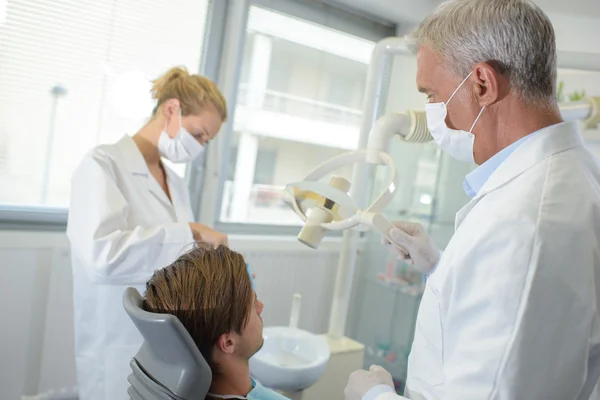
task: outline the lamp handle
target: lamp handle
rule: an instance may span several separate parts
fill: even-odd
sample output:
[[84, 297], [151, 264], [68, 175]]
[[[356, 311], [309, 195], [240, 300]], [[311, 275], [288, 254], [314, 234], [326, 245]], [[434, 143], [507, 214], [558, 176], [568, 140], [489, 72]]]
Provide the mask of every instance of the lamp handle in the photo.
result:
[[368, 219], [368, 224], [370, 225], [393, 245], [399, 249], [404, 255], [404, 260], [408, 263], [412, 262], [409, 251], [403, 246], [397, 244], [391, 239], [390, 232], [394, 227], [392, 223], [380, 213], [363, 213], [361, 216]]

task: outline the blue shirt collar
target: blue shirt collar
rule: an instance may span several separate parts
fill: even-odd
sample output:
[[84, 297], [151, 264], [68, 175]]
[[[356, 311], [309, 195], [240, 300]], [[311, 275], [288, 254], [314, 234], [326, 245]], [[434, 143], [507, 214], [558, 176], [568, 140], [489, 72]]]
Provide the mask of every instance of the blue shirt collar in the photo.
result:
[[467, 175], [463, 184], [463, 188], [466, 194], [471, 198], [476, 197], [480, 190], [495, 171], [521, 144], [534, 134], [530, 134], [513, 143], [496, 154]]

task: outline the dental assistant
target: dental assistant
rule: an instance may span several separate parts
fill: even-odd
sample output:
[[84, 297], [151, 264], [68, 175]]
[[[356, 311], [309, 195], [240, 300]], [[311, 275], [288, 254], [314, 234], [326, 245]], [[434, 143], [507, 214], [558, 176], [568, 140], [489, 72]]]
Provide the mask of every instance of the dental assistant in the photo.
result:
[[215, 246], [227, 244], [227, 236], [201, 224], [194, 223], [189, 191], [186, 182], [161, 162], [161, 156], [177, 164], [191, 161], [203, 155], [204, 145], [216, 135], [227, 116], [226, 102], [214, 83], [202, 76], [190, 75], [186, 69], [175, 67], [153, 82], [152, 95], [157, 104], [150, 121], [133, 136], [126, 135], [115, 144], [97, 146], [85, 156], [73, 174], [67, 233], [71, 246], [73, 278], [77, 382], [80, 400], [110, 400], [127, 398], [129, 363], [144, 341], [123, 309], [122, 296], [126, 287], [135, 286], [141, 292], [154, 271], [172, 263], [187, 247], [196, 241], [207, 242]]
[[556, 45], [552, 24], [540, 8], [528, 0], [457, 0], [444, 3], [422, 22], [410, 38], [417, 56], [417, 85], [430, 101], [426, 106], [428, 128], [440, 148], [457, 159], [479, 165], [466, 179], [463, 187], [472, 200], [456, 214], [455, 233], [442, 255], [421, 225], [401, 222], [390, 232], [394, 241], [407, 249], [412, 262], [430, 271], [418, 313], [415, 335], [409, 358], [405, 397], [395, 394], [390, 373], [378, 366], [352, 373], [345, 391], [346, 400], [550, 400], [593, 400], [600, 372], [600, 170], [597, 159], [585, 148], [576, 122], [563, 122], [556, 101]]

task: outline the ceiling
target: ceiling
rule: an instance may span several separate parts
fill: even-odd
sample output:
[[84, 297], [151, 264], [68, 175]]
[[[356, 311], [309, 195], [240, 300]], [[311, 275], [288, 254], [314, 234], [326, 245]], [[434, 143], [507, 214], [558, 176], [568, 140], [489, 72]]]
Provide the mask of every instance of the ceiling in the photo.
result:
[[[443, 0], [334, 0], [334, 1], [371, 14], [384, 19], [399, 23], [415, 23], [421, 20], [439, 4]], [[600, 17], [600, 0], [532, 0], [549, 13], [574, 15], [577, 16]]]

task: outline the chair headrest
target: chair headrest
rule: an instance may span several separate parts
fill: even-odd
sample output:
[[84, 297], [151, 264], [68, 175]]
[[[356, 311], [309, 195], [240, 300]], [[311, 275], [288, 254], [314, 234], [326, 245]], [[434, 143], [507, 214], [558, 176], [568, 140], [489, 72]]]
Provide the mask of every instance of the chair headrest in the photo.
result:
[[123, 300], [125, 310], [143, 337], [144, 343], [135, 357], [135, 359], [149, 377], [163, 386], [179, 397], [191, 400], [204, 400], [209, 389], [212, 379], [211, 369], [182, 323], [178, 318], [170, 314], [158, 314], [145, 311], [142, 307], [142, 297], [136, 289], [131, 287], [126, 289]]

